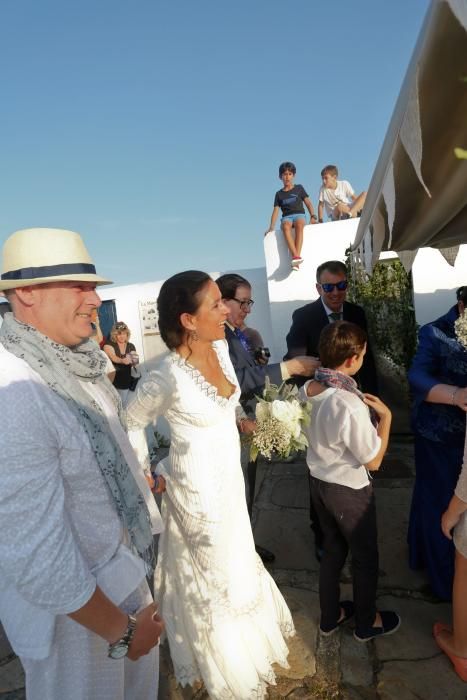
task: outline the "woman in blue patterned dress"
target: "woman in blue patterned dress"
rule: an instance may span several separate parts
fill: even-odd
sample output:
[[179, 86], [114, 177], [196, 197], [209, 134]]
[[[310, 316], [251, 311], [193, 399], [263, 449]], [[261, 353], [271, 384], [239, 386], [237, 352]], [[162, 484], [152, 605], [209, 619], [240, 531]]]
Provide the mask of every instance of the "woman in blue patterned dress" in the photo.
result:
[[418, 349], [409, 373], [409, 381], [413, 396], [412, 426], [415, 438], [415, 455], [416, 477], [412, 500], [408, 536], [411, 568], [426, 568], [434, 594], [444, 600], [451, 600], [454, 569], [454, 545], [443, 535], [440, 525], [441, 516], [447, 508], [461, 471], [466, 424], [467, 398], [467, 349], [456, 339], [454, 323], [467, 305], [467, 285], [456, 290], [457, 303], [444, 315], [420, 329]]

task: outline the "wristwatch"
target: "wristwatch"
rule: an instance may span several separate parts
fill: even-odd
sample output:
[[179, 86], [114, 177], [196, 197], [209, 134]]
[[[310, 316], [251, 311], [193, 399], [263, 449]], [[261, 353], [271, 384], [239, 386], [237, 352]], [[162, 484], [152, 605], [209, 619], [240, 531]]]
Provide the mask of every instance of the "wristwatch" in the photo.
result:
[[317, 220], [317, 216], [314, 214], [313, 213], [310, 217], [310, 219], [312, 219]]
[[128, 654], [129, 647], [134, 635], [136, 628], [136, 619], [133, 615], [128, 615], [128, 625], [122, 638], [111, 644], [109, 644], [108, 653], [108, 657], [112, 659], [120, 659], [124, 657]]

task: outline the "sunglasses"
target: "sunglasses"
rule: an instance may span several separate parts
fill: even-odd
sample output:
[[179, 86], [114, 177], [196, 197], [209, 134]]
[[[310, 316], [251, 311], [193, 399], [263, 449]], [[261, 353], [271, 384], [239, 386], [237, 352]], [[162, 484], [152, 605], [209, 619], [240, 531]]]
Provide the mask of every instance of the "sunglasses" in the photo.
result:
[[128, 327], [124, 324], [116, 324], [115, 329], [118, 331], [127, 331], [128, 329]]
[[319, 283], [322, 289], [327, 293], [333, 292], [335, 287], [337, 290], [342, 291], [346, 290], [348, 287], [348, 282], [347, 280], [343, 280], [337, 283]]
[[252, 299], [246, 300], [241, 300], [234, 298], [232, 298], [232, 300], [237, 302], [242, 310], [249, 309], [253, 306], [254, 302]]

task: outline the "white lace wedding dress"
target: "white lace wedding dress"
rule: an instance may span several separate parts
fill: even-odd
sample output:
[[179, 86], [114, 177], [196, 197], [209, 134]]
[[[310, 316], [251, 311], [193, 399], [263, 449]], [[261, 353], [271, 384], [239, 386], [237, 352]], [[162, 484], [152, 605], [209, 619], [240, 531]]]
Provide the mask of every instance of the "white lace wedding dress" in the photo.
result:
[[240, 464], [240, 447], [235, 418], [235, 409], [240, 393], [225, 341], [213, 343], [225, 376], [237, 389], [229, 399], [221, 397], [200, 373], [174, 352], [165, 356], [156, 370], [140, 381], [135, 399], [128, 408], [130, 429], [146, 424], [160, 414], [165, 416], [171, 427], [171, 446], [169, 456], [161, 465], [168, 486], [161, 505], [165, 529], [160, 538], [155, 595], [165, 622], [176, 678], [183, 686], [202, 678], [212, 700], [253, 700], [266, 697], [266, 683], [276, 682], [272, 664], [276, 662], [287, 668], [288, 651], [284, 638], [295, 634], [292, 618], [281, 594], [256, 553], [245, 498], [244, 482]]

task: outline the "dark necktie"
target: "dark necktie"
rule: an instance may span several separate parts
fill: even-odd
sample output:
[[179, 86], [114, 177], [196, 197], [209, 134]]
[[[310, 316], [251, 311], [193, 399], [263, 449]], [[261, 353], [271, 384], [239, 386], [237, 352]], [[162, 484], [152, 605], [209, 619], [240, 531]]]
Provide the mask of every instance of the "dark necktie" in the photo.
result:
[[252, 353], [252, 350], [249, 342], [247, 337], [246, 336], [239, 328], [235, 328], [234, 332], [237, 337], [241, 343], [244, 349], [250, 354]]
[[339, 312], [333, 312], [328, 315], [329, 319], [333, 322], [340, 320], [341, 320], [341, 313]]

